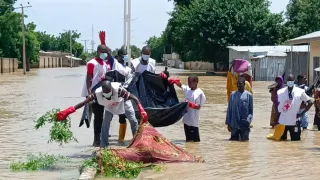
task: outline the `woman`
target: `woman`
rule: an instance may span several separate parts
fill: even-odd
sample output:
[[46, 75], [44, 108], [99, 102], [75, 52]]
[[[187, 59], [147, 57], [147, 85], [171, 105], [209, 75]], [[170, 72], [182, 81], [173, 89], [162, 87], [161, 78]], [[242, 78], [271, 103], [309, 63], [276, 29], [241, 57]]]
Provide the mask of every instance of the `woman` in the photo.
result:
[[278, 76], [277, 78], [276, 76], [275, 82], [277, 83], [276, 87], [270, 89], [271, 96], [271, 100], [273, 103], [272, 109], [271, 113], [270, 126], [272, 126], [272, 128], [276, 125], [278, 120], [279, 114], [277, 111], [278, 101], [277, 91], [282, 88], [284, 87], [284, 83], [283, 78], [282, 76]]
[[314, 129], [318, 129], [320, 132], [320, 88], [319, 88], [315, 90], [314, 93], [314, 97], [315, 101], [314, 106], [315, 104], [315, 109], [314, 124], [313, 123]]

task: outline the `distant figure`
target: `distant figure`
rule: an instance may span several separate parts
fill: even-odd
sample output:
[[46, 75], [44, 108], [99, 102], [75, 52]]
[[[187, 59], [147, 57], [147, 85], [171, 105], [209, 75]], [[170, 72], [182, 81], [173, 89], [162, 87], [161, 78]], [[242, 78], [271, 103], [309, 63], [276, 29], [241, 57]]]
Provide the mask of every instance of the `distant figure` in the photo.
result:
[[250, 125], [252, 121], [253, 113], [253, 97], [251, 93], [245, 90], [245, 80], [243, 77], [239, 77], [237, 81], [237, 84], [238, 90], [231, 93], [230, 99], [229, 101], [226, 120], [226, 124], [228, 127], [228, 131], [231, 132], [231, 136], [230, 140], [235, 141], [249, 141]]
[[164, 75], [165, 73], [168, 78], [170, 77], [170, 75], [167, 69], [169, 68], [167, 67], [165, 67], [165, 70], [163, 71]]
[[[306, 91], [308, 90], [308, 86], [306, 84], [306, 76], [300, 74], [300, 75], [297, 76], [297, 84], [296, 86]], [[308, 126], [309, 121], [308, 117], [308, 113], [307, 112], [301, 117], [300, 122], [301, 120], [301, 127], [304, 129], [302, 130], [306, 130]], [[306, 102], [302, 102], [301, 106], [300, 107], [299, 114], [303, 112], [307, 104]]]

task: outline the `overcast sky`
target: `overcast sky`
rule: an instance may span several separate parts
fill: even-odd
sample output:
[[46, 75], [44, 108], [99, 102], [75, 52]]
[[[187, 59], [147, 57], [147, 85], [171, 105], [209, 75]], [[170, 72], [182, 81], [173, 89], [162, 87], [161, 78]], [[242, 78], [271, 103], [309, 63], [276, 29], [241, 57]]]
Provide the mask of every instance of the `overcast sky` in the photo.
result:
[[[65, 29], [78, 30], [81, 34], [81, 40], [92, 40], [92, 23], [94, 26], [94, 41], [99, 44], [98, 31], [103, 30], [107, 32], [107, 45], [113, 49], [120, 47], [123, 43], [123, 8], [124, 0], [18, 0], [16, 5], [29, 3], [33, 6], [25, 10], [25, 12], [28, 17], [25, 23], [33, 21], [37, 26], [37, 30], [45, 31], [51, 34], [57, 35]], [[151, 36], [159, 36], [166, 26], [169, 17], [168, 12], [172, 11], [173, 7], [173, 3], [166, 0], [132, 0], [132, 23], [131, 42], [141, 48], [146, 40]], [[277, 13], [285, 10], [289, 0], [271, 0], [271, 11]], [[92, 48], [88, 41], [87, 47], [88, 49]]]

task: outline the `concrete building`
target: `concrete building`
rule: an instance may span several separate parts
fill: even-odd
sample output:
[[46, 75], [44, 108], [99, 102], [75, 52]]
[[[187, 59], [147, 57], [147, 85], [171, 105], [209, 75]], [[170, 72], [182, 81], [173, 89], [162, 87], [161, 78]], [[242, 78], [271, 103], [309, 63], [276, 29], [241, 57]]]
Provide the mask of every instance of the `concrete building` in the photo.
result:
[[74, 57], [72, 57], [70, 53], [58, 52], [60, 51], [45, 52], [41, 51], [40, 53], [39, 51], [39, 63], [36, 65], [31, 66], [34, 68], [46, 68], [65, 67], [78, 67], [80, 64], [80, 62], [82, 59]]
[[18, 59], [16, 58], [0, 58], [0, 74], [5, 73], [17, 72], [18, 70]]
[[316, 77], [317, 76], [315, 71], [313, 70], [316, 68], [320, 67], [320, 31], [318, 31], [303, 36], [292, 39], [287, 41], [288, 44], [294, 46], [292, 45], [301, 44], [308, 44], [309, 48], [308, 60], [307, 65], [308, 69], [307, 74], [309, 82], [309, 84], [312, 84]]

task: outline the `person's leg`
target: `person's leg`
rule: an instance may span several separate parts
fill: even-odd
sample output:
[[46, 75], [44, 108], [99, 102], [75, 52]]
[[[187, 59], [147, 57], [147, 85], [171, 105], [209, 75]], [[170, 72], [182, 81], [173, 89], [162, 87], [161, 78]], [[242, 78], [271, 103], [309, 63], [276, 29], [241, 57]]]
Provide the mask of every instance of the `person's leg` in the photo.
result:
[[104, 106], [102, 106], [97, 103], [93, 103], [92, 105], [92, 109], [94, 116], [94, 139], [93, 146], [97, 146], [96, 147], [100, 146], [100, 138], [102, 123], [103, 120]]
[[132, 134], [134, 138], [134, 136], [137, 130], [138, 126], [138, 122], [136, 118], [134, 109], [132, 105], [131, 100], [130, 102], [129, 100], [125, 102], [125, 115], [129, 121], [130, 123]]
[[308, 113], [306, 113], [301, 117], [300, 121], [301, 119], [301, 126], [305, 131], [307, 129], [308, 125]]
[[291, 141], [300, 141], [301, 139], [301, 131], [300, 122], [298, 122], [296, 126], [290, 126], [289, 130], [291, 138]]
[[112, 120], [113, 116], [113, 114], [111, 112], [107, 111], [105, 111], [104, 117], [102, 125], [101, 136], [101, 147], [105, 148], [108, 147], [109, 143], [108, 140], [109, 136], [110, 124]]
[[186, 142], [191, 142], [192, 140], [191, 135], [191, 131], [190, 133], [191, 129], [190, 126], [189, 126], [185, 124], [184, 125], [184, 129], [186, 138]]
[[240, 135], [241, 141], [249, 141], [249, 137], [250, 129], [249, 127], [244, 127], [240, 129]]
[[119, 124], [120, 122], [119, 131], [119, 135], [118, 142], [121, 143], [124, 141], [127, 127], [126, 118], [127, 117], [123, 114], [122, 114], [120, 115], [119, 116]]
[[193, 142], [200, 142], [200, 140], [199, 127], [190, 126], [191, 132], [191, 138]]
[[228, 140], [235, 141], [239, 141], [239, 135], [240, 137], [239, 130], [237, 129], [231, 129], [231, 138]]
[[281, 135], [281, 140], [287, 140], [287, 133], [289, 129], [289, 127], [287, 126], [285, 126], [285, 129], [282, 136]]

